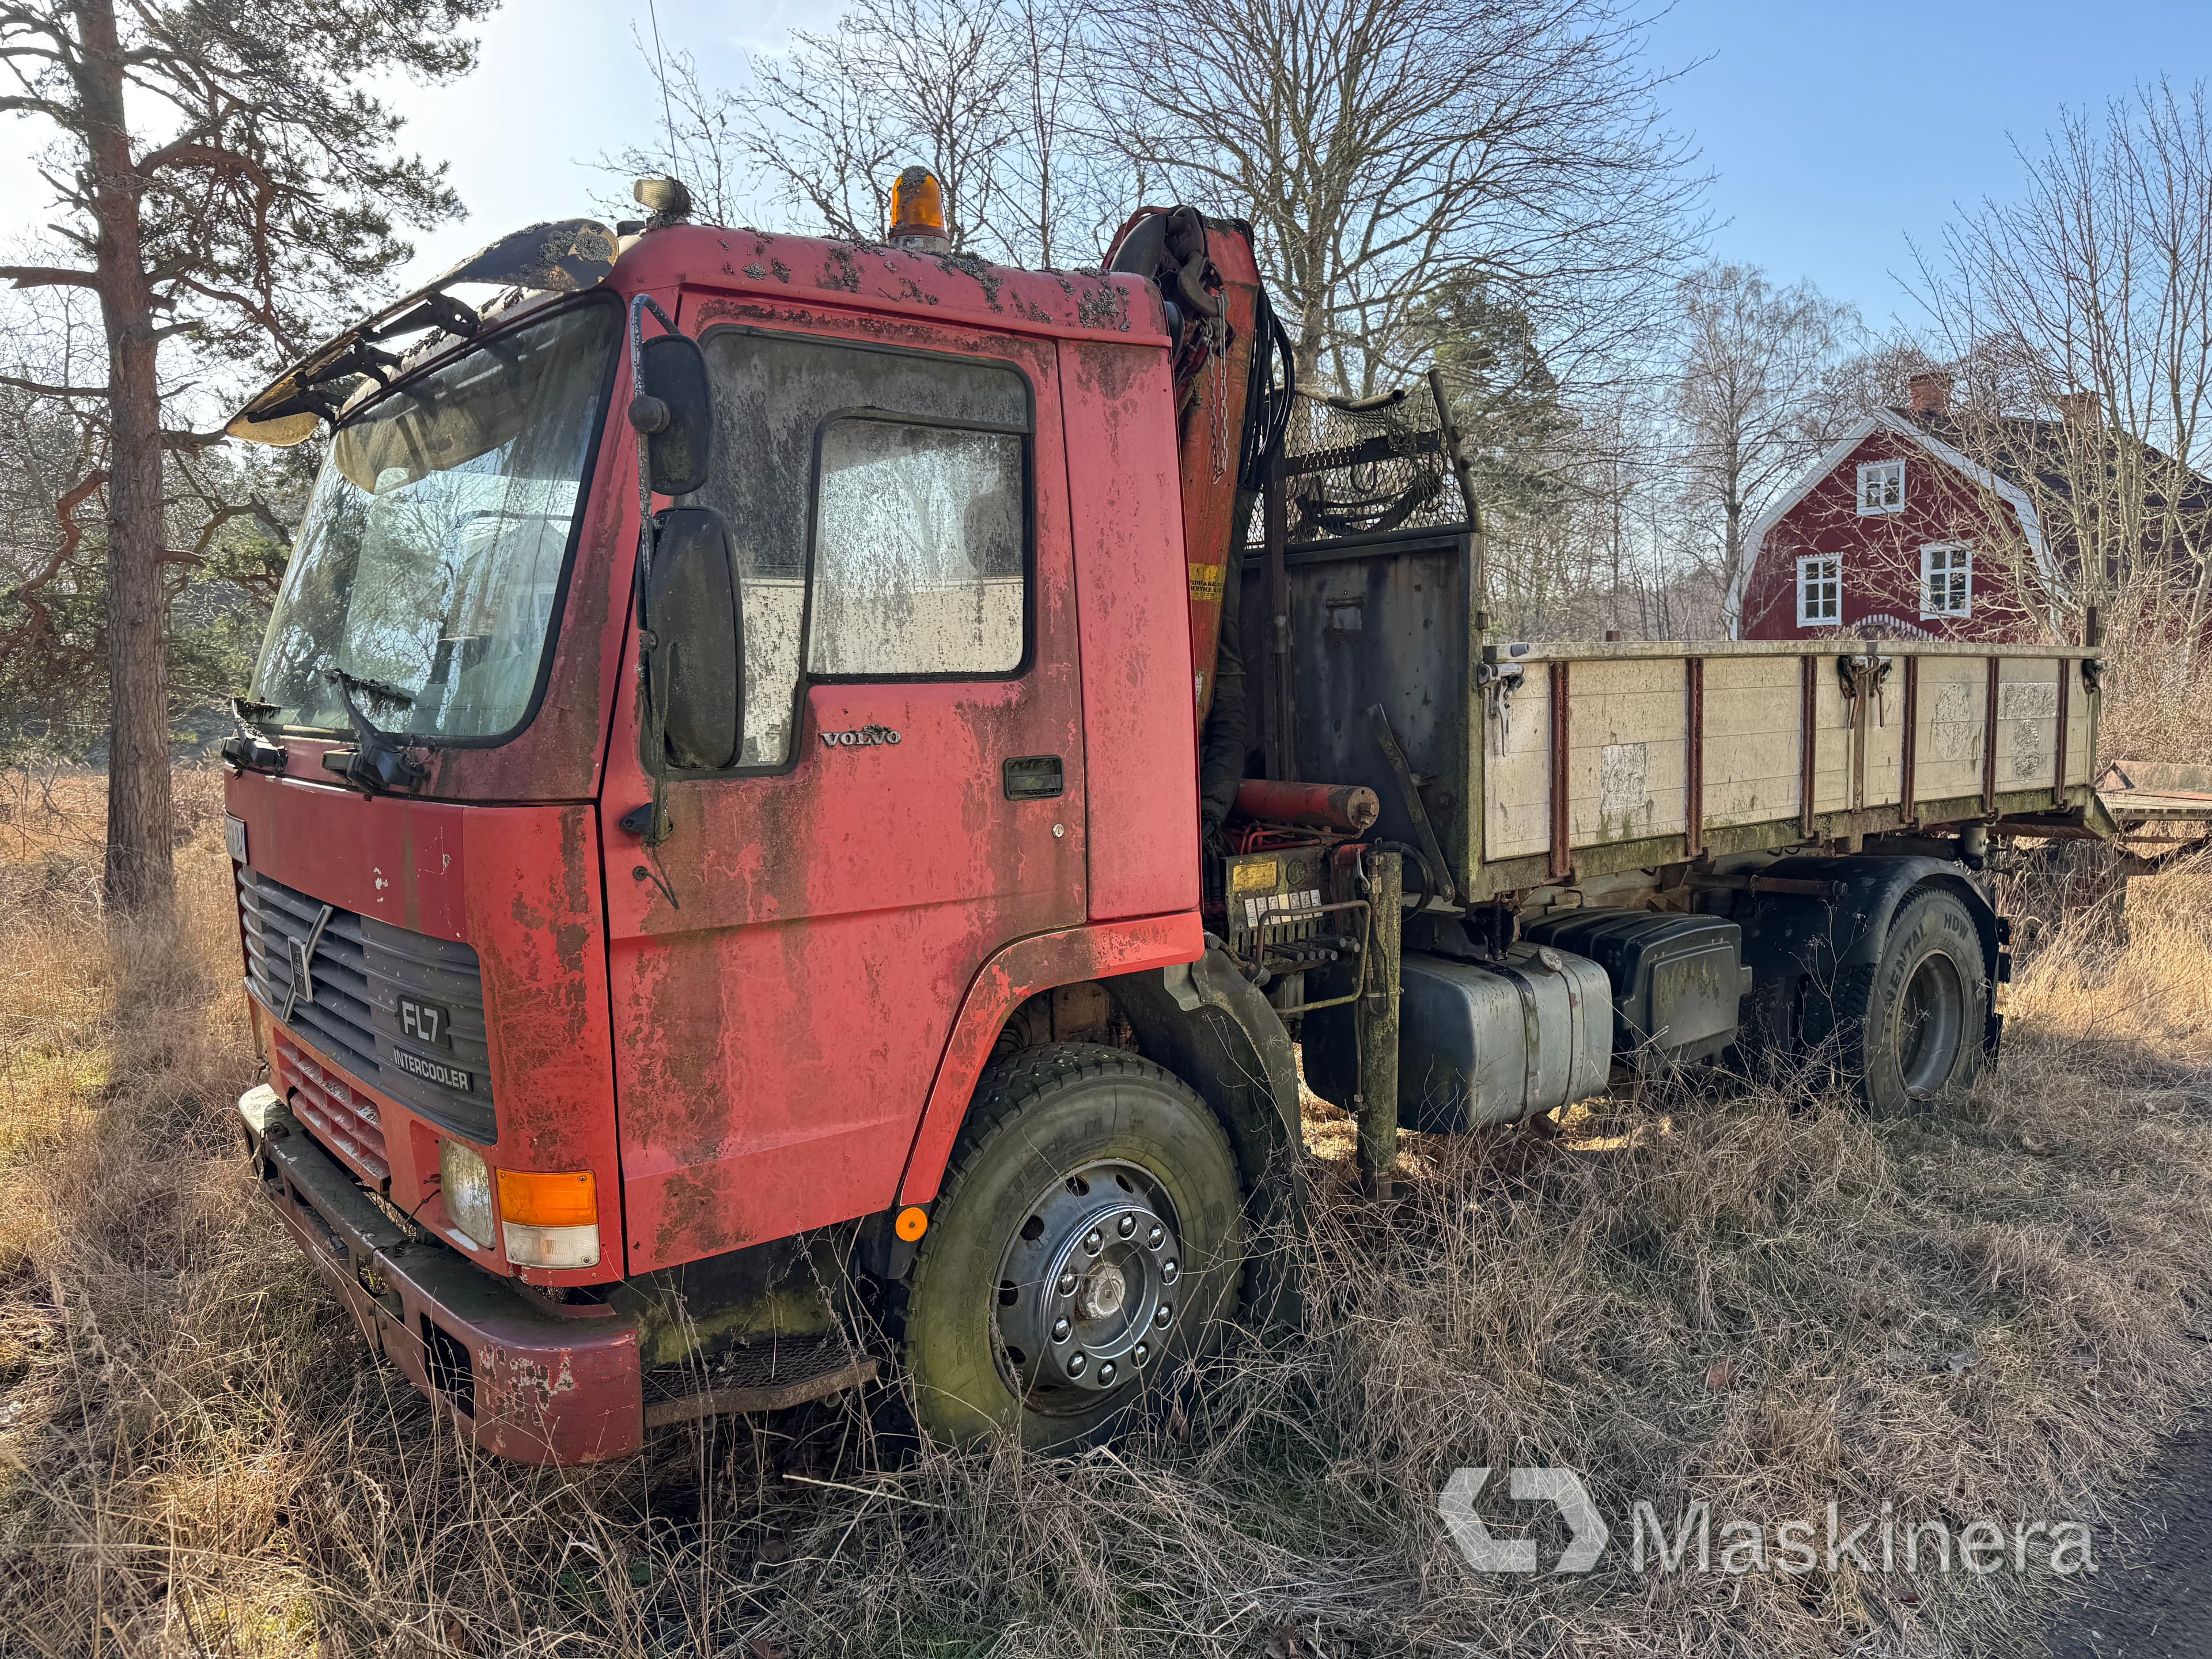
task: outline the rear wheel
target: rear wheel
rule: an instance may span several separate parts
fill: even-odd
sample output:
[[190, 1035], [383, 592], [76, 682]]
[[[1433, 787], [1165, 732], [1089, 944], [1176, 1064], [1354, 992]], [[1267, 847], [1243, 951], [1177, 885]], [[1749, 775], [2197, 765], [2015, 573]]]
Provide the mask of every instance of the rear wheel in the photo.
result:
[[1830, 1031], [1808, 1030], [1814, 1038], [1833, 1034], [1844, 1069], [1869, 1107], [1887, 1113], [1962, 1101], [1979, 1071], [1990, 988], [1980, 934], [1964, 902], [1952, 892], [1933, 888], [1916, 895], [1899, 908], [1877, 963], [1844, 973], [1828, 1002]]
[[1026, 1446], [1048, 1451], [1087, 1443], [1117, 1428], [1156, 1380], [1182, 1361], [1217, 1348], [1235, 1306], [1245, 1249], [1237, 1167], [1219, 1121], [1188, 1088], [1157, 1066], [1115, 1048], [1057, 1043], [1023, 1052], [994, 1067], [980, 1089], [908, 1280], [903, 1348], [921, 1429], [943, 1443], [962, 1443], [1001, 1425], [1017, 1426]]

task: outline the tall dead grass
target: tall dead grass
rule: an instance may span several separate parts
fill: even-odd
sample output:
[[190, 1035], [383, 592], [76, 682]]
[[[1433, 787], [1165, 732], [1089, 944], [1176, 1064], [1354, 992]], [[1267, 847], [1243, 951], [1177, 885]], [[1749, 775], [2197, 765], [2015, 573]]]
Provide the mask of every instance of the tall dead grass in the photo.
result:
[[[664, 1434], [641, 1461], [608, 1470], [533, 1471], [469, 1455], [363, 1346], [253, 1197], [226, 1119], [251, 1076], [212, 780], [182, 780], [185, 902], [173, 933], [106, 935], [95, 908], [98, 821], [86, 787], [0, 827], [0, 1651], [29, 1654], [796, 1656], [837, 1653], [1354, 1655], [1448, 1650], [1547, 1655], [2017, 1654], [2033, 1644], [2035, 1583], [1954, 1574], [1640, 1575], [1630, 1567], [1626, 1519], [1639, 1498], [1668, 1518], [1698, 1498], [1721, 1520], [1861, 1516], [2113, 1518], [2107, 1496], [2203, 1389], [2212, 1314], [2212, 877], [2138, 881], [2126, 939], [2091, 915], [2054, 920], [2017, 987], [2005, 1058], [1961, 1113], [1878, 1121], [1811, 1089], [1601, 1102], [1555, 1141], [1524, 1133], [1410, 1145], [1401, 1199], [1378, 1208], [1355, 1195], [1343, 1120], [1315, 1108], [1315, 1236], [1304, 1330], [1220, 1365], [1118, 1450], [1042, 1461], [1010, 1449], [891, 1458], [853, 1405]], [[1450, 1547], [1434, 1504], [1454, 1468], [1535, 1462], [1581, 1470], [1618, 1540], [1589, 1576], [1476, 1577]]]

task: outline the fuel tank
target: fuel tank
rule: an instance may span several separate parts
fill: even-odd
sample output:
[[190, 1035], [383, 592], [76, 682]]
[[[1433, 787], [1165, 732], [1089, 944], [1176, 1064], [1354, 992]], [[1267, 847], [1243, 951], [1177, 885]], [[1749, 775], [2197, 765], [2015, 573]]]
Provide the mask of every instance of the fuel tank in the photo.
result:
[[[1613, 1012], [1607, 974], [1595, 961], [1526, 942], [1482, 964], [1409, 951], [1401, 958], [1399, 1117], [1401, 1128], [1450, 1134], [1518, 1121], [1589, 1098], [1607, 1087], [1613, 1046]], [[1358, 1074], [1351, 1008], [1340, 1006], [1306, 1016], [1303, 1042], [1307, 1082], [1324, 1099], [1350, 1109]]]

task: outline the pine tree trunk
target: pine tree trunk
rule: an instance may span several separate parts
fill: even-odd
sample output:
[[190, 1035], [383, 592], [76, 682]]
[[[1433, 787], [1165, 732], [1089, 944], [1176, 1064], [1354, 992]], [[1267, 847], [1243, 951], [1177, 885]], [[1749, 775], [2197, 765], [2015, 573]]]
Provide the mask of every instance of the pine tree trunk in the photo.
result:
[[129, 913], [168, 909], [173, 900], [171, 785], [161, 568], [166, 546], [161, 410], [152, 296], [144, 270], [140, 215], [141, 184], [132, 163], [123, 100], [123, 76], [112, 0], [79, 0], [84, 61], [79, 70], [88, 128], [99, 238], [95, 267], [109, 351], [110, 445], [107, 542], [107, 648], [110, 683], [109, 783], [104, 890], [111, 909]]

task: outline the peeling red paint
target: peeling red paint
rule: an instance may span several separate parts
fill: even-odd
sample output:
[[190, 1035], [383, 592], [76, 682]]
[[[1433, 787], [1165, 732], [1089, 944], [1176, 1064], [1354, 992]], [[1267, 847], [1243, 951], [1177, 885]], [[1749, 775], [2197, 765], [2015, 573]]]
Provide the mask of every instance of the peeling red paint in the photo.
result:
[[[1051, 351], [979, 337], [963, 346], [1017, 356], [1038, 386], [1036, 668], [1013, 682], [816, 685], [807, 694], [789, 774], [676, 784], [667, 793], [677, 830], [659, 856], [682, 908], [673, 911], [615, 854], [609, 899], [629, 1255], [633, 1270], [672, 1263], [878, 1209], [890, 1201], [961, 994], [983, 961], [1008, 939], [1081, 921], [1085, 915], [1085, 781], [1065, 490]], [[634, 708], [624, 708], [613, 746], [604, 817], [611, 846], [635, 848], [611, 822], [648, 789], [638, 764]], [[1057, 800], [1006, 801], [1000, 772], [1004, 758], [1040, 753], [1062, 757], [1066, 792]], [[873, 725], [900, 731], [900, 744], [825, 750], [816, 733]]]
[[[471, 945], [481, 964], [500, 1134], [496, 1145], [481, 1149], [495, 1166], [521, 1170], [592, 1170], [602, 1196], [603, 1264], [595, 1269], [528, 1272], [519, 1275], [544, 1284], [602, 1282], [619, 1276], [618, 1165], [611, 1105], [611, 1036], [601, 949], [600, 862], [594, 813], [588, 805], [493, 807], [360, 796], [334, 786], [249, 775], [228, 781], [227, 810], [246, 820], [250, 861], [256, 870], [313, 897], [380, 921]], [[435, 1181], [437, 1127], [349, 1072], [355, 1086], [379, 1105], [392, 1167], [390, 1200], [409, 1213], [422, 1205]], [[489, 1270], [508, 1272], [495, 1253], [471, 1253]], [[431, 1150], [426, 1161], [415, 1156], [418, 1133]]]

